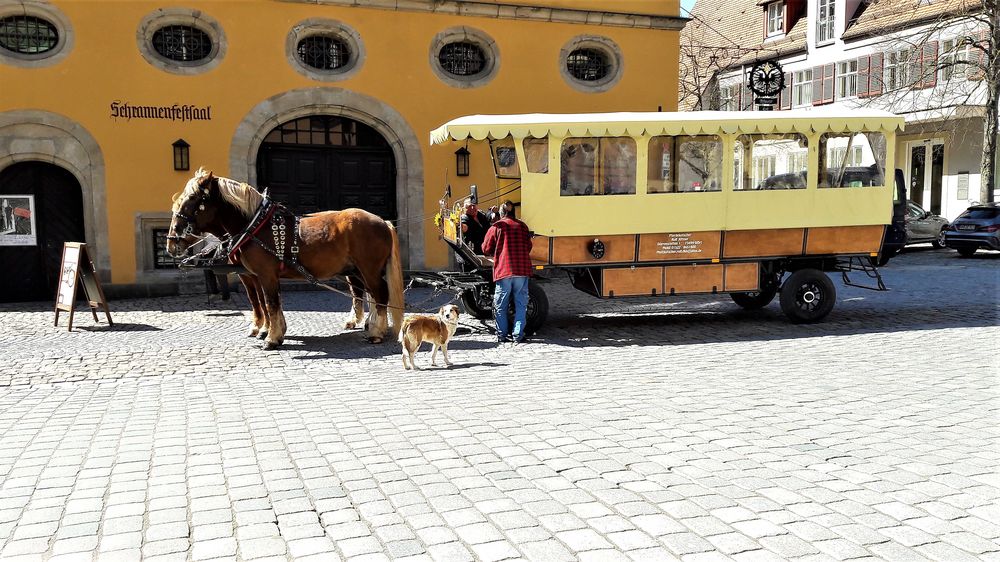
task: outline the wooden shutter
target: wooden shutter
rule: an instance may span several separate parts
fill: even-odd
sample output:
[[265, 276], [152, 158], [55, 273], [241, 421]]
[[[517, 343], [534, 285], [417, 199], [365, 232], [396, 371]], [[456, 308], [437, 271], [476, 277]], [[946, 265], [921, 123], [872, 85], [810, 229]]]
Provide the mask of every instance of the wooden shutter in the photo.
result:
[[870, 57], [869, 71], [868, 88], [867, 93], [869, 97], [880, 95], [883, 90], [882, 86], [883, 78], [883, 65], [884, 53], [873, 53]]
[[870, 56], [864, 56], [857, 59], [858, 68], [857, 75], [857, 96], [860, 98], [869, 97], [870, 69]]
[[824, 104], [822, 95], [823, 89], [823, 66], [817, 66], [813, 68], [812, 104], [815, 106]]
[[915, 74], [911, 75], [913, 89], [920, 89], [934, 87], [936, 84], [936, 74], [938, 41], [930, 41], [919, 47], [917, 52], [911, 54], [910, 72]]
[[835, 71], [836, 65], [832, 63], [824, 66], [823, 81], [823, 89], [822, 93], [823, 103], [832, 103], [835, 99]]
[[790, 72], [784, 74], [785, 85], [780, 94], [779, 101], [779, 108], [784, 110], [791, 109], [792, 101], [792, 84], [793, 76]]
[[969, 61], [974, 64], [978, 64], [978, 68], [972, 66], [967, 75], [969, 80], [983, 80], [985, 77], [985, 68], [988, 62], [986, 58], [986, 50], [990, 40], [989, 29], [980, 31], [978, 39], [978, 47], [972, 53], [978, 52], [977, 61]]
[[923, 46], [922, 61], [922, 87], [927, 88], [932, 88], [936, 85], [937, 79], [938, 45], [938, 41], [930, 41]]

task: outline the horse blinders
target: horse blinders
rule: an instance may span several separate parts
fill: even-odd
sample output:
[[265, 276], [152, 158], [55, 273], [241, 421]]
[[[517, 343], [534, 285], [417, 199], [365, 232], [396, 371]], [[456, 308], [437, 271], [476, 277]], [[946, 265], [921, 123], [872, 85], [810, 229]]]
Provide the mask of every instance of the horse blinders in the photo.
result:
[[[207, 187], [199, 187], [200, 196], [194, 209], [190, 211], [190, 215], [176, 211], [172, 213], [174, 225], [171, 231], [177, 232], [177, 219], [184, 220], [184, 229], [180, 230], [180, 234], [173, 234], [169, 232], [166, 237], [168, 241], [177, 241], [184, 240], [191, 236], [197, 235], [201, 232], [196, 230], [198, 212], [205, 210], [205, 204], [208, 200], [210, 196], [210, 189]], [[181, 206], [180, 211], [185, 211], [186, 204]]]

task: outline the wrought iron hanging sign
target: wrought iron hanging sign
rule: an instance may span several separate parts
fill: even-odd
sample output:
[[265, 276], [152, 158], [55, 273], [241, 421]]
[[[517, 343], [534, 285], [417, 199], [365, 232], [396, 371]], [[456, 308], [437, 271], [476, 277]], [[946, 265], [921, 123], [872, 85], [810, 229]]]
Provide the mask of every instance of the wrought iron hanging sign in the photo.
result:
[[772, 60], [756, 62], [751, 68], [749, 75], [749, 87], [756, 95], [756, 104], [759, 110], [773, 110], [778, 100], [777, 96], [785, 86], [784, 73], [779, 62]]

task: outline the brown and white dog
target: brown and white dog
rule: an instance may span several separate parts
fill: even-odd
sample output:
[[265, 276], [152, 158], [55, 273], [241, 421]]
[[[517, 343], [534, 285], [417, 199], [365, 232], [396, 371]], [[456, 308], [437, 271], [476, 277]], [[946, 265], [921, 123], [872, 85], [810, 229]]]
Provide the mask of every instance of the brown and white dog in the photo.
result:
[[448, 355], [447, 346], [450, 339], [454, 334], [458, 326], [459, 308], [453, 304], [442, 306], [436, 316], [426, 315], [417, 315], [406, 318], [403, 323], [399, 335], [399, 340], [402, 345], [402, 358], [404, 369], [419, 369], [414, 360], [414, 355], [422, 343], [426, 341], [432, 344], [432, 351], [431, 364], [436, 366], [436, 356], [439, 346], [442, 351], [445, 365], [451, 365]]

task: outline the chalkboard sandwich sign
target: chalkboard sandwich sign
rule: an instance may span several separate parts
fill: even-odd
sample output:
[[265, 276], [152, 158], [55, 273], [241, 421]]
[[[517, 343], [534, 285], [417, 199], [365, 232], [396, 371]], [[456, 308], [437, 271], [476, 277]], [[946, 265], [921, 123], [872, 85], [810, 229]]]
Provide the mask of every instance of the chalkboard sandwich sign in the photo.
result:
[[108, 326], [113, 326], [108, 305], [85, 243], [71, 242], [65, 242], [60, 271], [60, 279], [57, 288], [55, 310], [55, 326], [58, 326], [59, 314], [61, 310], [69, 312], [68, 330], [72, 331], [74, 311], [78, 283], [82, 283], [86, 300], [96, 323], [100, 321], [97, 314], [98, 307], [102, 307], [107, 318]]

